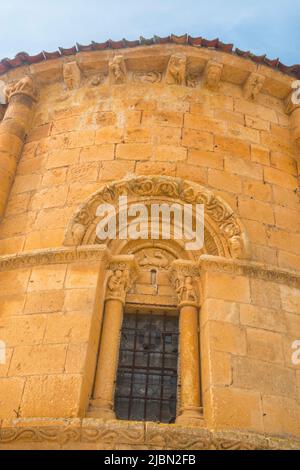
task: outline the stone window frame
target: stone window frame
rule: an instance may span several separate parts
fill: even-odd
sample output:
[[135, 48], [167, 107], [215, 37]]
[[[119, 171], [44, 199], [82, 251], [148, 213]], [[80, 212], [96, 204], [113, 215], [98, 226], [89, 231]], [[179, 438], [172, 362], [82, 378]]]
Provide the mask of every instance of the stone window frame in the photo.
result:
[[[200, 366], [200, 355], [199, 318], [200, 310], [198, 288], [196, 284], [199, 274], [197, 264], [191, 261], [178, 259], [172, 262], [169, 272], [171, 281], [178, 298], [177, 306], [179, 317], [179, 368], [180, 394], [177, 398], [179, 411], [175, 423], [185, 425], [199, 425], [203, 419]], [[99, 347], [99, 351], [92, 397], [87, 415], [89, 417], [115, 420], [114, 401], [123, 317], [126, 309], [126, 296], [138, 276], [139, 269], [134, 255], [120, 255], [109, 265], [102, 330]]]

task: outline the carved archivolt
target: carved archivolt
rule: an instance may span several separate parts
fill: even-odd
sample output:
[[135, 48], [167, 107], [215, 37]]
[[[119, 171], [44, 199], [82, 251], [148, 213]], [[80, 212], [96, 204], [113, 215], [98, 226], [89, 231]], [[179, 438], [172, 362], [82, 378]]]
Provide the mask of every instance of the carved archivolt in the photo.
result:
[[79, 209], [70, 222], [66, 235], [64, 244], [68, 246], [86, 245], [97, 243], [96, 236], [96, 228], [98, 221], [96, 214], [98, 206], [105, 203], [111, 204], [117, 207], [120, 196], [128, 196], [128, 202], [141, 202], [148, 203], [152, 200], [171, 203], [176, 202], [182, 204], [203, 204], [205, 209], [205, 226], [213, 238], [218, 248], [219, 256], [238, 258], [247, 257], [247, 250], [248, 246], [246, 234], [240, 222], [229, 206], [212, 192], [195, 183], [177, 178], [154, 176], [142, 176], [122, 180], [103, 187], [89, 198]]

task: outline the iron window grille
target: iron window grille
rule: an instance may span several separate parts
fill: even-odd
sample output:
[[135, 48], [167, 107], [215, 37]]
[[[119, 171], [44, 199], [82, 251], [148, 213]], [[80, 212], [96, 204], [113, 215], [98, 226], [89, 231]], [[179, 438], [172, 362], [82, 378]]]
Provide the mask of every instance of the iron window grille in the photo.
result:
[[147, 315], [138, 313], [134, 314], [125, 314], [122, 327], [118, 370], [117, 375], [115, 398], [115, 409], [117, 418], [122, 420], [151, 421], [165, 423], [175, 423], [176, 415], [178, 371], [178, 317], [166, 314], [160, 315], [151, 313]]

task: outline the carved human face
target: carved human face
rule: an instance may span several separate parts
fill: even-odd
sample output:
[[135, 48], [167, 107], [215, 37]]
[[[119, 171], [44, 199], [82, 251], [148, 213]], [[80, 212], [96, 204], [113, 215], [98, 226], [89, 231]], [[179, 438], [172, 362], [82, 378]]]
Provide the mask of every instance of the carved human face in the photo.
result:
[[174, 66], [179, 69], [183, 67], [185, 62], [185, 58], [183, 56], [179, 55], [174, 55], [171, 60], [171, 65]]

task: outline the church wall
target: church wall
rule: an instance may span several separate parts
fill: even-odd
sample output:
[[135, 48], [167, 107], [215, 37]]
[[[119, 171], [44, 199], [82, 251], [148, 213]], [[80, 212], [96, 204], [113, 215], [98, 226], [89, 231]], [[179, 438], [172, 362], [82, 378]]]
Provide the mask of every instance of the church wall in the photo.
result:
[[[242, 448], [255, 435], [254, 447], [287, 446], [295, 439], [300, 448], [300, 369], [292, 361], [292, 343], [300, 338], [300, 220], [298, 151], [293, 138], [290, 119], [285, 110], [287, 76], [265, 68], [265, 89], [252, 100], [247, 99], [242, 84], [250, 73], [261, 71], [254, 63], [243, 59], [212, 55], [211, 51], [199, 52], [199, 62], [217, 57], [226, 63], [224, 75], [216, 90], [209, 89], [200, 77], [195, 88], [192, 81], [179, 85], [167, 85], [165, 71], [170, 55], [178, 50], [170, 47], [168, 58], [153, 54], [140, 65], [142, 53], [130, 51], [127, 58], [132, 69], [140, 67], [139, 74], [131, 73], [125, 84], [110, 84], [103, 64], [97, 70], [97, 55], [83, 53], [77, 59], [81, 69], [81, 83], [70, 88], [62, 79], [63, 62], [56, 61], [31, 67], [39, 82], [39, 98], [35, 106], [33, 121], [22, 151], [3, 218], [0, 222], [0, 339], [7, 344], [7, 363], [0, 366], [0, 445], [57, 448], [188, 448], [213, 446], [240, 439]], [[102, 252], [84, 254], [87, 247], [65, 248], [65, 237], [70, 220], [88, 197], [104, 185], [133, 176], [168, 176], [198, 183], [225, 201], [242, 224], [251, 248], [245, 261], [205, 256], [195, 262], [199, 264], [201, 372], [203, 416], [198, 429], [147, 423], [107, 422], [84, 419], [93, 387], [100, 336], [107, 275], [107, 260]], [[145, 273], [126, 297], [129, 303], [173, 307], [176, 300], [174, 289], [163, 275], [156, 291]], [[9, 433], [11, 428], [15, 437], [22, 428], [31, 428], [37, 442], [15, 444]], [[36, 429], [56, 428], [53, 443]], [[141, 78], [152, 60], [154, 65], [151, 81], [146, 83]], [[22, 77], [25, 70], [18, 69], [7, 76], [9, 80]], [[107, 437], [109, 426], [116, 433], [112, 444]], [[64, 436], [71, 427], [74, 431], [75, 441]], [[96, 428], [98, 435], [89, 433], [85, 428]], [[8, 431], [7, 443], [1, 443]], [[226, 433], [216, 438], [211, 434]]]
[[42, 88], [32, 128], [28, 136], [17, 171], [5, 216], [0, 228], [0, 253], [5, 254], [35, 249], [62, 246], [67, 223], [78, 206], [91, 194], [107, 182], [120, 179], [129, 174], [146, 175], [154, 174], [176, 176], [194, 181], [212, 189], [225, 200], [244, 222], [251, 242], [253, 259], [290, 269], [300, 269], [299, 237], [299, 206], [296, 152], [290, 134], [288, 117], [284, 112], [283, 101], [261, 94], [254, 103], [245, 99], [239, 86], [222, 82], [217, 92], [201, 88], [138, 83], [113, 86], [104, 85], [92, 86], [89, 82], [77, 89], [67, 92], [62, 81]]

